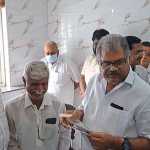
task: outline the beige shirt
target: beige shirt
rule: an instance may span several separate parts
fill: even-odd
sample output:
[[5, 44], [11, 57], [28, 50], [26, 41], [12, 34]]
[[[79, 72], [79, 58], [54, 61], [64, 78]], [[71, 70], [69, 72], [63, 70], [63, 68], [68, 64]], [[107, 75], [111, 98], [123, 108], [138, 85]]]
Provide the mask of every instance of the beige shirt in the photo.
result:
[[85, 76], [85, 80], [86, 84], [87, 85], [91, 77], [97, 73], [99, 73], [100, 69], [99, 71], [99, 66], [96, 60], [96, 58], [94, 54], [92, 55], [90, 55], [86, 60], [83, 66], [83, 68], [81, 74], [82, 76], [83, 74]]
[[[10, 129], [10, 140], [8, 148], [8, 150], [68, 150], [69, 148], [69, 135], [68, 137], [69, 131], [65, 129], [59, 125], [59, 114], [63, 112], [65, 108], [65, 106], [56, 100], [56, 98], [50, 95], [46, 94], [45, 94], [42, 105], [41, 106], [39, 110], [37, 110], [36, 106], [32, 104], [27, 94], [26, 94], [22, 96], [15, 99], [15, 100], [10, 103], [6, 105], [6, 112], [8, 120], [8, 124]], [[56, 124], [46, 124], [46, 119], [49, 118], [56, 118]]]

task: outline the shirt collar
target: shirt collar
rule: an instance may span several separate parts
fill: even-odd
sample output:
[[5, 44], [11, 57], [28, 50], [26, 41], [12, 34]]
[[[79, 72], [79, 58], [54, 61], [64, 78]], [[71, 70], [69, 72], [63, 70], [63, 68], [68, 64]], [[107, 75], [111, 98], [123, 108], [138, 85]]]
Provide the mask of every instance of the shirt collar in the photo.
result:
[[24, 108], [27, 108], [33, 105], [29, 97], [27, 92], [26, 91], [25, 98]]
[[131, 66], [128, 74], [124, 82], [125, 83], [132, 85], [133, 85], [134, 79], [134, 71], [133, 73]]
[[52, 105], [52, 101], [50, 97], [51, 96], [46, 93], [44, 96], [43, 102], [42, 103], [40, 107], [40, 111], [42, 108], [43, 110], [45, 106], [51, 106]]
[[149, 63], [147, 70], [149, 74], [150, 72], [150, 64]]
[[[123, 82], [120, 83], [115, 87], [114, 88], [111, 92], [114, 91], [119, 88], [125, 84], [128, 84], [132, 86], [134, 81], [134, 72], [133, 72], [131, 67], [130, 66], [129, 72], [126, 78]], [[102, 86], [104, 91], [106, 91], [107, 81], [103, 78], [101, 76], [99, 79], [101, 78], [102, 80]]]
[[[45, 106], [49, 106], [52, 105], [52, 102], [50, 98], [47, 93], [44, 95], [43, 101], [40, 107], [40, 111], [42, 108], [43, 110]], [[25, 102], [24, 107], [25, 109], [31, 106], [33, 106], [33, 105], [29, 97], [27, 92], [26, 91], [25, 98]]]

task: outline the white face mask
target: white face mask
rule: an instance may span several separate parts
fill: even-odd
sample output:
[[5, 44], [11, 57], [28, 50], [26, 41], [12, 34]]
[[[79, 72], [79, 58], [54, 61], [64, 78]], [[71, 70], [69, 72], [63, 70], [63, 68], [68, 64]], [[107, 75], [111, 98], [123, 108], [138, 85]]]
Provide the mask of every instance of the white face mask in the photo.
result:
[[55, 63], [57, 61], [58, 57], [57, 58], [57, 53], [53, 55], [47, 55], [46, 58], [47, 62], [50, 63]]

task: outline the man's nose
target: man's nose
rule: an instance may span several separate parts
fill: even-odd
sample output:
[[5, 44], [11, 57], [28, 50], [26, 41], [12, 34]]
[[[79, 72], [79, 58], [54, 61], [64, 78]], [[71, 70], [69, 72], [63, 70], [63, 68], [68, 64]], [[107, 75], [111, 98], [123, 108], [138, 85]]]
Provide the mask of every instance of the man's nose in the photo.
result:
[[38, 86], [38, 90], [43, 90], [44, 88], [42, 84], [39, 84]]
[[111, 63], [109, 70], [112, 71], [118, 71], [118, 68], [116, 67], [112, 64]]

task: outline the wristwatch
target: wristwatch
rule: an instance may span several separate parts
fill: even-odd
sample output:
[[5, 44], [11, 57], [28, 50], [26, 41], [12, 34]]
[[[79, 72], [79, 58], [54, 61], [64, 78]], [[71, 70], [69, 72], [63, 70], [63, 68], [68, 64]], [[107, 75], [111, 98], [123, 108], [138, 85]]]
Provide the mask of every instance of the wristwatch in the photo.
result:
[[122, 145], [122, 150], [133, 150], [131, 148], [131, 144], [128, 138], [126, 137], [125, 137], [123, 142]]

